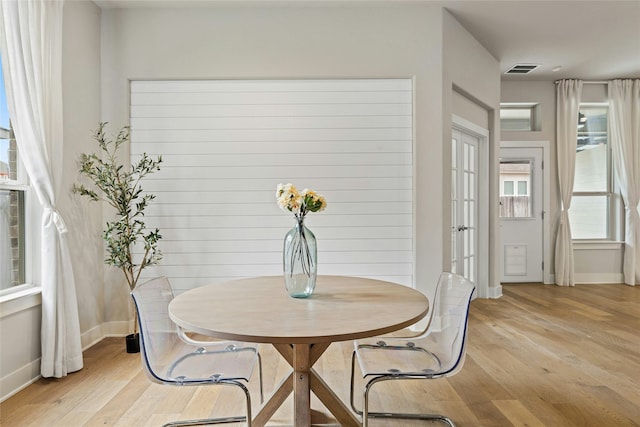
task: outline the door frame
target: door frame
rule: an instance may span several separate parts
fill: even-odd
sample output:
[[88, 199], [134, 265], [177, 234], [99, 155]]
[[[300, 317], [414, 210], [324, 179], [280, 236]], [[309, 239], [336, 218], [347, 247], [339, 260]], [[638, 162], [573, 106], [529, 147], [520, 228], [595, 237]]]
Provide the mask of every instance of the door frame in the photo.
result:
[[551, 235], [550, 228], [551, 221], [550, 214], [550, 156], [549, 141], [500, 141], [500, 148], [537, 148], [542, 149], [543, 168], [542, 169], [542, 186], [543, 194], [542, 198], [543, 220], [543, 231], [542, 235], [543, 259], [544, 266], [543, 273], [543, 284], [551, 284], [555, 283], [554, 276], [551, 270], [551, 256], [552, 250], [551, 246], [553, 239]]
[[[489, 251], [490, 247], [489, 242], [489, 131], [474, 123], [453, 113], [451, 128], [471, 135], [478, 138], [478, 177], [477, 208], [478, 216], [477, 228], [478, 232], [477, 239], [477, 276], [476, 281], [477, 297], [482, 298], [489, 298]], [[447, 217], [451, 218], [451, 212]], [[450, 265], [450, 253], [448, 256]], [[449, 213], [451, 208], [449, 205]]]

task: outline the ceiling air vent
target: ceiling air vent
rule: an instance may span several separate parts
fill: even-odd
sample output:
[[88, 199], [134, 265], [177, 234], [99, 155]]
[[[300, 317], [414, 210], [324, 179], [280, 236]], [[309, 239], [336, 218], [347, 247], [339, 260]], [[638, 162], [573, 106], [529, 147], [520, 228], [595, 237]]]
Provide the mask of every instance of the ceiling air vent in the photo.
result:
[[527, 74], [531, 72], [540, 66], [539, 64], [516, 64], [510, 68], [504, 73], [507, 74]]

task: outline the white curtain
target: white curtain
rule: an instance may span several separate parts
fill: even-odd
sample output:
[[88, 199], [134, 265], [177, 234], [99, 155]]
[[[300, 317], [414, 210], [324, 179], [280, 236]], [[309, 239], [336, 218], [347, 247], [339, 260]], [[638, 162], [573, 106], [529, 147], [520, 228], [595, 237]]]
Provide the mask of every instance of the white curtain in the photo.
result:
[[66, 237], [66, 228], [62, 217], [56, 207], [56, 201], [61, 173], [63, 145], [62, 114], [62, 90], [61, 69], [63, 2], [52, 0], [1, 0], [0, 5], [0, 39], [9, 110], [19, 152], [33, 187], [43, 208], [41, 231], [41, 268], [39, 280], [42, 290], [41, 374], [45, 377], [61, 377], [83, 367], [76, 291]]
[[579, 107], [583, 83], [579, 80], [563, 80], [558, 82], [556, 98], [557, 104], [556, 137], [558, 178], [561, 198], [561, 209], [555, 248], [555, 280], [557, 285], [564, 286], [574, 286], [574, 260], [571, 230], [568, 211], [570, 210], [574, 183], [575, 163], [577, 143], [577, 130]]
[[640, 282], [640, 216], [639, 212], [640, 192], [640, 79], [632, 80], [611, 80], [608, 85], [609, 101], [610, 132], [615, 172], [625, 206], [625, 245], [623, 266], [624, 280], [626, 284], [633, 285]]

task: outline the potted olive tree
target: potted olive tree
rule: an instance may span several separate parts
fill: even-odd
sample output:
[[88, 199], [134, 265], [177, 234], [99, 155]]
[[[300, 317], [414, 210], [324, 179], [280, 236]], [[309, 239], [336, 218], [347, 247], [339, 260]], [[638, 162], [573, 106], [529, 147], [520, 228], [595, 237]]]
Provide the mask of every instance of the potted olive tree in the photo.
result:
[[[145, 207], [156, 197], [152, 194], [144, 193], [140, 182], [145, 176], [159, 170], [162, 157], [153, 159], [145, 153], [128, 168], [121, 163], [118, 157], [120, 147], [130, 142], [129, 126], [125, 126], [111, 139], [105, 135], [106, 122], [100, 124], [94, 132], [94, 137], [100, 149], [100, 153], [82, 154], [79, 163], [79, 173], [90, 181], [92, 185], [78, 184], [73, 185], [73, 192], [87, 197], [92, 201], [105, 201], [116, 210], [113, 221], [107, 221], [102, 235], [106, 246], [105, 264], [121, 269], [131, 291], [135, 288], [142, 271], [147, 267], [158, 263], [162, 256], [157, 244], [162, 237], [158, 229], [148, 230], [143, 220]], [[137, 329], [137, 316], [135, 316], [133, 333], [127, 336], [127, 352], [139, 352], [139, 337]]]

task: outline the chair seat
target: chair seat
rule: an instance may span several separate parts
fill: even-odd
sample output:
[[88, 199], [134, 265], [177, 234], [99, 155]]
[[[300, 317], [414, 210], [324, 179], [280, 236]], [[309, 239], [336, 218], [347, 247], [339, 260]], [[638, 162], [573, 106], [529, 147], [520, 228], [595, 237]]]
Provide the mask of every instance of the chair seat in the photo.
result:
[[186, 344], [178, 344], [170, 351], [165, 356], [170, 359], [167, 365], [166, 376], [164, 380], [171, 382], [185, 383], [200, 382], [218, 382], [222, 380], [240, 380], [249, 381], [256, 363], [257, 352], [255, 347], [245, 347], [240, 343], [223, 343], [214, 345], [200, 346], [194, 346]]
[[354, 345], [357, 358], [363, 377], [374, 375], [395, 375], [430, 377], [440, 374], [443, 370], [443, 364], [449, 363], [451, 358], [444, 349], [438, 348], [438, 343], [430, 339], [413, 340], [409, 339], [386, 339], [356, 341]]

